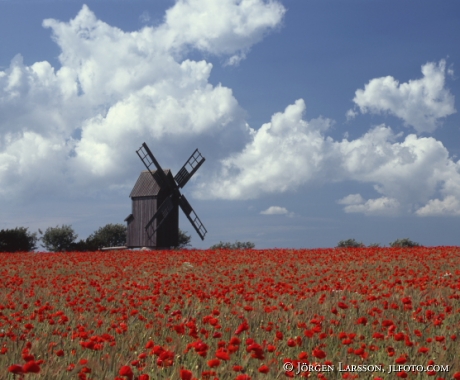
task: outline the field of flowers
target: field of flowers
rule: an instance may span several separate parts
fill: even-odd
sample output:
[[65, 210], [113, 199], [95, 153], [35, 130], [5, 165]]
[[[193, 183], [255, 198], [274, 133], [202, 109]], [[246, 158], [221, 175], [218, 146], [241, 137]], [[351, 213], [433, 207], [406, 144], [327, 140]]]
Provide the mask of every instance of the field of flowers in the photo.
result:
[[179, 379], [235, 379], [239, 380], [288, 378], [349, 379], [460, 379], [460, 248], [454, 247], [408, 248], [367, 248], [292, 250], [240, 250], [124, 251], [81, 253], [34, 253], [0, 254], [0, 379]]

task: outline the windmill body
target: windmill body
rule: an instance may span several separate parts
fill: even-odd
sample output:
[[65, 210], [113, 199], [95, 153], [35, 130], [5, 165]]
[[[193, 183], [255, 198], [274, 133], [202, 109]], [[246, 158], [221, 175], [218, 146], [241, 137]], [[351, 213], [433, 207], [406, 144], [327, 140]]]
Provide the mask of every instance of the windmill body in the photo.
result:
[[[149, 171], [142, 171], [139, 177], [129, 196], [132, 201], [132, 212], [125, 220], [127, 223], [127, 247], [132, 248], [136, 248], [147, 247], [152, 249], [157, 248], [167, 248], [177, 246], [178, 242], [179, 217], [178, 212], [178, 204], [176, 204], [168, 217], [157, 232], [149, 237], [145, 227], [152, 218], [159, 206], [164, 202], [167, 197], [166, 192], [160, 188]], [[170, 170], [165, 170], [165, 175], [172, 177]]]
[[207, 232], [205, 228], [184, 195], [180, 191], [205, 160], [196, 149], [174, 178], [170, 170], [163, 170], [146, 144], [144, 142], [137, 154], [148, 170], [141, 173], [130, 195], [132, 202], [132, 212], [125, 220], [127, 224], [127, 248], [134, 248], [146, 247], [158, 249], [163, 249], [177, 246], [179, 234], [179, 211], [180, 207], [202, 240]]

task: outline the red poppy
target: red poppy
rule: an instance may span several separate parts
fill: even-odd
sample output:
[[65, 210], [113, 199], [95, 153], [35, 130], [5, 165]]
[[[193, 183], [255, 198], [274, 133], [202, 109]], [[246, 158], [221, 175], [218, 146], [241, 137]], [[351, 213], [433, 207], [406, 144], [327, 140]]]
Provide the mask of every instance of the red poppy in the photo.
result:
[[313, 356], [319, 359], [322, 359], [326, 357], [326, 353], [320, 349], [319, 348], [315, 348], [312, 353]]
[[127, 376], [129, 377], [134, 375], [132, 370], [130, 366], [125, 365], [120, 368], [119, 373], [122, 376]]
[[429, 348], [425, 347], [420, 347], [418, 351], [420, 353], [424, 353], [424, 354], [428, 352], [429, 350]]
[[402, 355], [394, 361], [398, 364], [403, 364], [407, 362], [407, 360], [406, 356]]
[[212, 360], [208, 360], [207, 363], [210, 368], [216, 367], [220, 365], [220, 363], [221, 363], [219, 359], [210, 359]]
[[287, 345], [290, 347], [295, 347], [296, 345], [296, 341], [294, 339], [290, 338], [289, 340], [288, 338]]
[[40, 368], [39, 363], [32, 360], [33, 361], [29, 361], [22, 366], [24, 373], [38, 373], [40, 372]]
[[263, 365], [258, 368], [258, 372], [266, 374], [269, 372], [269, 367], [267, 365]]
[[236, 335], [240, 335], [243, 332], [249, 330], [249, 325], [247, 321], [244, 321], [239, 325], [234, 334]]
[[216, 353], [216, 357], [219, 359], [226, 360], [230, 360], [230, 356], [227, 352], [223, 351], [217, 351]]
[[242, 375], [238, 375], [235, 380], [251, 380], [251, 377], [250, 376], [245, 374], [240, 374]]
[[12, 364], [14, 365], [9, 366], [8, 371], [14, 374], [23, 374], [24, 372], [23, 367], [20, 365]]
[[180, 371], [180, 376], [181, 380], [191, 380], [193, 375], [191, 371], [190, 370], [182, 369]]

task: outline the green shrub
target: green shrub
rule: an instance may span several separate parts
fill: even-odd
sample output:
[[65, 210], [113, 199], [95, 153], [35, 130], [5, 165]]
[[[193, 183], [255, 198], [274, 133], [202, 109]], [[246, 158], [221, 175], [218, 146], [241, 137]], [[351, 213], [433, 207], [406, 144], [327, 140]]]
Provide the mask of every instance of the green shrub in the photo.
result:
[[408, 238], [404, 238], [402, 239], [398, 239], [393, 242], [389, 244], [392, 247], [409, 247], [407, 248], [414, 247], [419, 247], [420, 245], [421, 244], [412, 241]]
[[338, 248], [344, 248], [355, 247], [353, 248], [360, 247], [364, 247], [364, 245], [362, 242], [358, 242], [354, 239], [348, 239], [346, 240], [341, 240], [337, 245]]
[[243, 242], [235, 241], [235, 243], [224, 242], [220, 241], [219, 243], [214, 245], [209, 248], [213, 250], [218, 249], [251, 249], [255, 247], [255, 244], [251, 242]]
[[108, 224], [103, 227], [101, 227], [87, 238], [85, 242], [88, 248], [87, 250], [96, 250], [105, 247], [109, 247], [126, 246], [126, 239], [127, 227], [123, 224]]
[[36, 233], [29, 233], [25, 227], [17, 227], [14, 229], [2, 229], [0, 232], [0, 252], [10, 252], [27, 251], [31, 251], [37, 248], [36, 246], [37, 238]]
[[186, 234], [186, 232], [185, 232], [180, 229], [179, 228], [178, 245], [174, 248], [178, 249], [182, 249], [186, 247], [191, 246], [191, 236]]
[[56, 252], [69, 251], [74, 243], [78, 236], [70, 225], [61, 225], [63, 226], [50, 227], [46, 229], [44, 234], [39, 228], [39, 233], [43, 235], [40, 239], [44, 248], [52, 252]]

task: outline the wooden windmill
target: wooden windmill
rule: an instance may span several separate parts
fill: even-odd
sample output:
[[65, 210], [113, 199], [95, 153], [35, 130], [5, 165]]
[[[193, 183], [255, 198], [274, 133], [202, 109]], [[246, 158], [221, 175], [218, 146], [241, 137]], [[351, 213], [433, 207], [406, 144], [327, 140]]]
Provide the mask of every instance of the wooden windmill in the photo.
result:
[[127, 224], [127, 248], [133, 248], [146, 247], [159, 249], [178, 246], [179, 226], [178, 208], [180, 207], [202, 240], [207, 232], [204, 226], [185, 197], [180, 191], [203, 163], [205, 159], [197, 148], [184, 165], [174, 177], [170, 170], [163, 170], [144, 141], [140, 149], [136, 152], [148, 170], [141, 173], [130, 195], [132, 202], [132, 212], [125, 220]]

